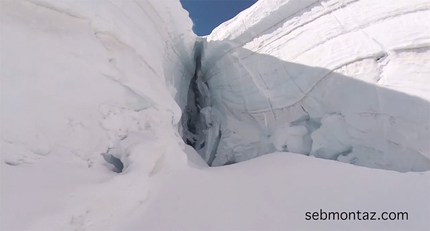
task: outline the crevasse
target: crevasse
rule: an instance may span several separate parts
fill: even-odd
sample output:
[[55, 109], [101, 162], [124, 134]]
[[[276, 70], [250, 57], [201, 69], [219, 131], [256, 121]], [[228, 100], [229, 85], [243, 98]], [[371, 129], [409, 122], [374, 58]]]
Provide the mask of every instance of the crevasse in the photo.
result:
[[194, 147], [208, 164], [217, 166], [240, 162], [275, 151], [287, 151], [369, 167], [402, 171], [421, 171], [430, 169], [430, 116], [429, 25], [430, 5], [427, 0], [402, 0], [392, 4], [390, 0], [269, 0], [261, 1], [218, 27], [207, 37], [197, 38], [192, 31], [192, 23], [178, 1], [137, 0], [133, 1], [61, 1], [39, 0], [19, 1], [7, 0], [1, 2], [1, 120], [1, 159], [10, 166], [36, 162], [48, 156], [68, 156], [67, 161], [81, 163], [93, 168], [102, 162], [101, 153], [107, 153], [123, 161], [125, 173], [139, 167], [149, 175], [163, 162], [185, 162], [185, 157], [177, 154], [186, 142]]
[[[192, 22], [178, 0], [101, 0], [1, 0], [0, 5], [0, 140], [1, 210], [1, 230], [136, 230], [275, 229], [321, 229], [321, 223], [303, 220], [304, 213], [340, 205], [339, 212], [354, 209], [386, 211], [388, 204], [396, 205], [395, 210], [409, 212], [412, 222], [401, 222], [406, 229], [428, 230], [428, 173], [404, 174], [367, 169], [295, 155], [291, 152], [350, 163], [361, 166], [400, 171], [420, 171], [429, 169], [430, 33], [430, 5], [428, 0], [353, 0], [259, 0], [255, 5], [219, 27], [209, 36], [199, 39], [192, 31]], [[397, 222], [368, 222], [359, 228], [370, 230], [404, 228]], [[215, 167], [247, 160], [274, 151], [283, 152], [224, 168], [207, 168], [203, 160]], [[324, 222], [326, 229], [345, 229], [349, 224]], [[202, 157], [186, 145], [192, 144]], [[354, 221], [350, 227], [358, 228]]]

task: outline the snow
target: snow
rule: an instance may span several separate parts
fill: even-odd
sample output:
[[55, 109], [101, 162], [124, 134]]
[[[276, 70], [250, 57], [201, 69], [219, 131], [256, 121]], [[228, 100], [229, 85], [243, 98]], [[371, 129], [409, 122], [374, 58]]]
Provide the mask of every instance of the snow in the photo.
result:
[[[429, 173], [403, 173], [371, 169], [289, 153], [275, 153], [237, 164], [215, 168], [208, 167], [189, 146], [186, 152], [196, 161], [189, 161], [189, 167], [173, 169], [164, 169], [148, 179], [142, 176], [140, 170], [118, 175], [107, 172], [98, 175], [91, 169], [64, 164], [61, 159], [51, 160], [44, 159], [36, 165], [30, 165], [26, 168], [6, 166], [2, 167], [2, 230], [38, 230], [42, 229], [57, 230], [230, 230], [368, 230], [428, 230], [430, 211], [430, 190]], [[374, 211], [380, 213], [387, 211], [408, 211], [409, 221], [305, 221], [305, 212], [320, 211]]]
[[430, 88], [429, 50], [430, 34], [430, 2], [426, 0], [399, 1], [394, 4], [387, 0], [375, 2], [371, 0], [325, 1], [272, 0], [258, 2], [229, 21], [219, 26], [207, 38], [202, 58], [202, 79], [207, 82], [213, 104], [221, 113], [221, 138], [214, 162], [218, 165], [246, 160], [275, 151], [289, 151], [329, 159], [347, 161], [362, 166], [400, 171], [425, 171], [430, 169]]
[[[406, 174], [363, 168], [331, 161], [317, 159], [290, 153], [274, 153], [233, 165], [216, 168], [195, 169], [189, 168], [166, 177], [165, 182], [156, 187], [158, 192], [145, 208], [140, 209], [116, 226], [106, 225], [101, 228], [114, 227], [118, 229], [136, 230], [144, 228], [150, 230], [319, 230], [426, 230], [429, 226], [428, 218], [430, 213], [430, 208], [423, 205], [430, 204], [429, 174], [410, 173]], [[330, 211], [409, 211], [409, 221], [306, 221], [303, 214], [319, 210]]]
[[[426, 0], [403, 0], [391, 5], [389, 1], [354, 0], [262, 0], [219, 27], [210, 36], [199, 38], [191, 31], [192, 23], [179, 1], [139, 0], [133, 1], [5, 0], [0, 2], [1, 152], [0, 175], [1, 230], [232, 230], [241, 229], [277, 230], [430, 230], [430, 163], [429, 158], [430, 122], [429, 15], [430, 3]], [[327, 211], [344, 211], [409, 212], [409, 221], [306, 221], [304, 212]], [[104, 157], [121, 161], [124, 168], [120, 174]], [[197, 151], [183, 141], [194, 143]]]
[[[11, 1], [0, 2], [1, 42], [1, 188], [1, 229], [10, 230], [37, 229], [42, 230], [79, 229], [104, 220], [119, 213], [125, 213], [134, 207], [136, 202], [146, 198], [150, 188], [147, 178], [165, 164], [186, 165], [186, 157], [181, 150], [185, 147], [178, 132], [179, 123], [186, 100], [186, 92], [196, 64], [189, 57], [193, 55], [193, 48], [196, 37], [192, 32], [192, 23], [178, 1], [167, 2], [153, 1]], [[124, 174], [128, 174], [128, 181], [115, 177], [112, 166], [103, 159], [102, 152], [120, 159], [124, 166]]]
[[[176, 125], [181, 117], [181, 106], [186, 98], [177, 89], [188, 88], [189, 72], [193, 72], [194, 63], [184, 58], [191, 56], [195, 38], [191, 31], [191, 21], [184, 11], [174, 11], [156, 1], [121, 2], [81, 1], [2, 1], [2, 54], [7, 54], [2, 58], [2, 79], [2, 152], [9, 162], [29, 162], [50, 154], [61, 154], [75, 156], [85, 162], [92, 161], [129, 133], [146, 129], [146, 113], [143, 109], [154, 108], [152, 116], [170, 117], [163, 122]], [[182, 19], [178, 24], [167, 24], [175, 18]], [[158, 12], [150, 8], [160, 9], [158, 13], [164, 17], [153, 15]], [[163, 56], [154, 57], [153, 53], [163, 53]], [[79, 12], [79, 15], [70, 15], [70, 12]], [[137, 23], [137, 19], [149, 22]], [[176, 2], [176, 9], [181, 6]], [[153, 36], [146, 36], [149, 32]]]

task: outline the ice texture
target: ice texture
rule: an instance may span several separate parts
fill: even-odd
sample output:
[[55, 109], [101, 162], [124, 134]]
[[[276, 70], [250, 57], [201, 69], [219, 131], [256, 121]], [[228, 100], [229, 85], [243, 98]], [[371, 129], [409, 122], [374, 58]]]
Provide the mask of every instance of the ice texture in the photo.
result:
[[[345, 162], [363, 166], [401, 171], [429, 170], [429, 26], [429, 1], [405, 0], [388, 1], [358, 0], [260, 0], [255, 5], [219, 27], [208, 38], [197, 38], [192, 31], [192, 23], [178, 0], [102, 0], [1, 0], [0, 5], [0, 58], [1, 96], [0, 230], [289, 230], [411, 230], [429, 230], [429, 172], [398, 172], [356, 167]], [[410, 219], [399, 222], [375, 221], [311, 222], [304, 220], [304, 213], [321, 209], [332, 211], [408, 211]], [[309, 157], [304, 155], [336, 160], [332, 161]], [[272, 154], [240, 163], [267, 153]], [[213, 166], [230, 165], [211, 169], [207, 163]]]
[[[177, 1], [167, 5], [159, 1], [101, 2], [31, 0], [31, 1], [2, 1], [2, 55], [2, 84], [2, 158], [11, 163], [31, 162], [52, 153], [70, 154], [88, 162], [100, 158], [99, 154], [105, 152], [120, 158], [127, 156], [117, 148], [128, 135], [151, 127], [144, 114], [151, 109], [162, 118], [170, 118], [163, 122], [175, 137], [180, 133], [185, 141], [193, 145], [209, 164], [216, 166], [243, 161], [274, 151], [287, 151], [348, 162], [363, 166], [402, 171], [420, 171], [430, 169], [429, 151], [430, 86], [429, 53], [430, 32], [429, 13], [430, 3], [425, 0], [400, 1], [394, 5], [385, 0], [374, 3], [369, 0], [328, 1], [306, 0], [274, 0], [260, 1], [231, 20], [219, 26], [207, 37], [197, 39], [191, 29], [192, 23]], [[203, 120], [215, 121], [213, 125]]]
[[246, 160], [274, 151], [287, 151], [347, 162], [362, 166], [401, 171], [422, 171], [430, 169], [430, 102], [430, 32], [430, 2], [426, 0], [396, 1], [396, 5], [389, 0], [342, 0], [272, 0], [258, 2], [232, 19], [220, 25], [208, 37], [204, 45], [201, 70], [203, 81], [207, 82], [213, 104], [221, 113], [221, 137], [214, 161], [214, 166]]

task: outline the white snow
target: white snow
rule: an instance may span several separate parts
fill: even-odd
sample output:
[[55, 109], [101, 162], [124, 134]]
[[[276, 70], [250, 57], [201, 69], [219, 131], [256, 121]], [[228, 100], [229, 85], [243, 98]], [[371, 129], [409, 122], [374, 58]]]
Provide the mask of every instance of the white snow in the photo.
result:
[[[2, 230], [181, 230], [356, 230], [428, 230], [430, 211], [430, 190], [429, 173], [402, 173], [371, 169], [289, 153], [277, 153], [266, 155], [243, 163], [216, 168], [209, 168], [191, 148], [187, 148], [188, 155], [197, 160], [189, 163], [190, 167], [171, 169], [164, 169], [148, 179], [144, 177], [139, 170], [120, 175], [106, 173], [97, 175], [92, 169], [64, 164], [61, 159], [40, 161], [37, 166], [30, 165], [26, 168], [2, 166]], [[396, 211], [407, 211], [409, 220], [389, 221], [305, 221], [305, 212], [317, 212], [321, 209], [325, 211], [374, 211], [378, 213]]]
[[[178, 1], [167, 2], [155, 1], [18, 1], [13, 0], [0, 2], [1, 42], [1, 211], [1, 228], [6, 230], [13, 229], [50, 230], [87, 228], [116, 214], [126, 213], [140, 201], [146, 199], [150, 188], [147, 178], [163, 165], [173, 162], [177, 165], [186, 165], [186, 156], [181, 151], [184, 145], [178, 131], [178, 125], [186, 99], [186, 92], [196, 65], [192, 59], [195, 36], [191, 29], [192, 23]], [[127, 179], [114, 178], [115, 174], [100, 154], [110, 153], [124, 162]]]
[[[0, 2], [1, 153], [0, 174], [1, 230], [290, 230], [430, 230], [430, 172], [387, 172], [430, 170], [430, 105], [429, 0], [374, 1], [370, 0], [261, 0], [231, 20], [221, 25], [207, 38], [197, 38], [191, 29], [192, 23], [179, 1], [143, 0], [128, 1], [24, 0], [4, 0]], [[409, 221], [306, 221], [304, 212], [327, 211], [409, 212]], [[124, 163], [124, 172], [117, 174], [101, 154], [113, 155]], [[183, 138], [195, 141], [198, 152], [183, 142]], [[238, 163], [210, 169], [207, 163], [217, 166]], [[340, 161], [323, 160], [312, 156]], [[194, 125], [197, 135], [191, 132]]]
[[[218, 165], [246, 160], [275, 151], [288, 151], [330, 159], [342, 159], [357, 165], [400, 171], [425, 171], [430, 169], [430, 65], [430, 2], [426, 0], [398, 1], [394, 4], [388, 0], [376, 1], [370, 0], [326, 1], [308, 0], [273, 0], [258, 2], [229, 21], [219, 26], [207, 38], [202, 60], [203, 81], [207, 81], [214, 106], [224, 115], [221, 121], [221, 138], [214, 162]], [[226, 135], [233, 133], [237, 136]]]
[[[137, 1], [133, 2], [113, 1], [2, 1], [1, 23], [2, 63], [1, 73], [2, 79], [1, 103], [2, 121], [2, 158], [17, 164], [30, 162], [48, 155], [63, 155], [73, 157], [84, 165], [100, 158], [100, 154], [131, 133], [149, 129], [158, 129], [145, 117], [158, 118], [163, 123], [168, 124], [172, 134], [181, 116], [180, 107], [185, 104], [186, 96], [182, 95], [180, 88], [188, 89], [189, 78], [194, 69], [194, 62], [188, 58], [192, 53], [195, 37], [191, 30], [191, 21], [180, 7], [178, 2], [170, 6], [156, 1]], [[159, 53], [164, 55], [154, 56]]]
[[[195, 169], [189, 168], [166, 177], [163, 183], [156, 187], [157, 192], [149, 202], [147, 206], [135, 211], [133, 215], [122, 219], [118, 225], [108, 224], [100, 228], [114, 227], [120, 230], [138, 230], [143, 228], [149, 230], [424, 230], [428, 229], [430, 208], [427, 206], [430, 202], [429, 174], [406, 173], [408, 174], [363, 168], [325, 160], [320, 160], [290, 153], [273, 153], [243, 163], [215, 168]], [[304, 213], [321, 210], [328, 211], [409, 211], [409, 221], [306, 221]]]

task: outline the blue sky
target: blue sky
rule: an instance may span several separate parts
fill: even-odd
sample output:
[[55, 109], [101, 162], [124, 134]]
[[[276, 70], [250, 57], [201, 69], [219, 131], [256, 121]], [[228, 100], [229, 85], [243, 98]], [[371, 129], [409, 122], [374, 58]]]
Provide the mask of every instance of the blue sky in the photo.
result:
[[258, 0], [180, 0], [183, 6], [190, 14], [190, 16], [194, 23], [194, 32], [198, 35], [208, 35], [216, 27], [220, 24], [234, 17], [240, 12], [245, 9], [254, 4]]

